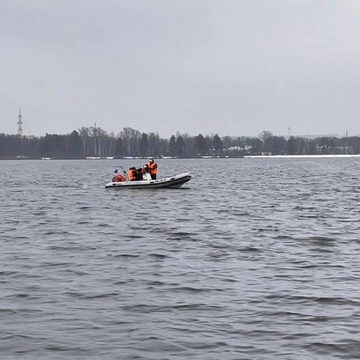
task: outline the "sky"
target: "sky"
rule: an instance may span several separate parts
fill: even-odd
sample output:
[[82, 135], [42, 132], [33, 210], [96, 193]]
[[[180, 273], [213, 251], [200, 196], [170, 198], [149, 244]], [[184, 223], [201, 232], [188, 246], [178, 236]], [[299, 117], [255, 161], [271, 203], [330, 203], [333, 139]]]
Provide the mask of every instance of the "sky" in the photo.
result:
[[334, 135], [360, 135], [360, 0], [50, 0], [0, 0], [0, 133], [16, 133], [18, 110], [22, 107], [24, 135], [39, 135], [47, 133], [68, 133], [83, 126], [99, 126], [109, 132], [119, 133], [124, 127], [131, 127], [143, 132], [158, 132], [160, 136], [167, 137], [177, 132], [195, 135], [199, 133], [238, 136], [256, 136], [265, 129], [277, 135]]

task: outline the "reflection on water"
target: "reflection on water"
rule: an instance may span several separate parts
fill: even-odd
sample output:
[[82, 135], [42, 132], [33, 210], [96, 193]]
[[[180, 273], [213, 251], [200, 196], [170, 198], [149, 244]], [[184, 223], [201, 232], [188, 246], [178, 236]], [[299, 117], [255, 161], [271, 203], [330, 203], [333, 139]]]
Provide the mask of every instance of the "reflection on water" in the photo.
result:
[[357, 334], [360, 301], [358, 256], [360, 248], [359, 228], [360, 158], [323, 159], [244, 159], [158, 160], [162, 176], [191, 170], [194, 178], [181, 189], [143, 190], [103, 189], [117, 165], [131, 166], [130, 161], [0, 161], [1, 239], [0, 266], [0, 353], [4, 359], [94, 358], [119, 359], [267, 359], [343, 359], [358, 358], [360, 344]]

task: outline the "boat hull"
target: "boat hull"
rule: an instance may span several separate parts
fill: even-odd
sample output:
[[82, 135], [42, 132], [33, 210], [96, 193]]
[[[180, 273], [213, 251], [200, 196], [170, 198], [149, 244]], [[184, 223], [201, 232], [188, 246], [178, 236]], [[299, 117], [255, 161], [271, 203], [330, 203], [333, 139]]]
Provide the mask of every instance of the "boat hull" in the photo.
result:
[[182, 185], [191, 180], [191, 176], [189, 172], [181, 174], [156, 180], [145, 180], [135, 181], [115, 182], [111, 182], [105, 185], [105, 188], [116, 188], [118, 189], [123, 188], [142, 189], [147, 188], [151, 189], [168, 188], [180, 188]]

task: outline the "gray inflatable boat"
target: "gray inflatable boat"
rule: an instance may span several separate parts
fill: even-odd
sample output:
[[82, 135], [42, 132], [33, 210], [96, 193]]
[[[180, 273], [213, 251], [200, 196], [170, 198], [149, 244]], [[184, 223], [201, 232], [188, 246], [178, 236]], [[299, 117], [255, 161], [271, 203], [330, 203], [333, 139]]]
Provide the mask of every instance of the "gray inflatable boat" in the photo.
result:
[[191, 176], [189, 172], [168, 177], [162, 178], [155, 180], [143, 180], [131, 181], [115, 182], [111, 182], [105, 185], [105, 188], [118, 188], [116, 189], [125, 188], [141, 189], [146, 188], [180, 188], [182, 185], [191, 180]]

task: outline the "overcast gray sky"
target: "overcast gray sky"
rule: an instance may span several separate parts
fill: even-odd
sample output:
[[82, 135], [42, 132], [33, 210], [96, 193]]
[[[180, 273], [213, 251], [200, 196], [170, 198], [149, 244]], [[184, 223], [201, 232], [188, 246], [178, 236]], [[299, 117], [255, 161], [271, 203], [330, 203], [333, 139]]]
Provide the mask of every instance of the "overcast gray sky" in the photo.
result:
[[24, 134], [67, 133], [82, 126], [92, 126], [95, 122], [105, 130], [117, 132], [129, 126], [145, 132], [154, 131], [165, 137], [174, 133], [234, 135], [257, 135], [264, 129], [286, 136], [289, 126], [293, 135], [314, 134], [360, 134], [360, 0], [83, 0], [0, 0], [0, 132], [16, 133], [18, 107], [23, 107]]

